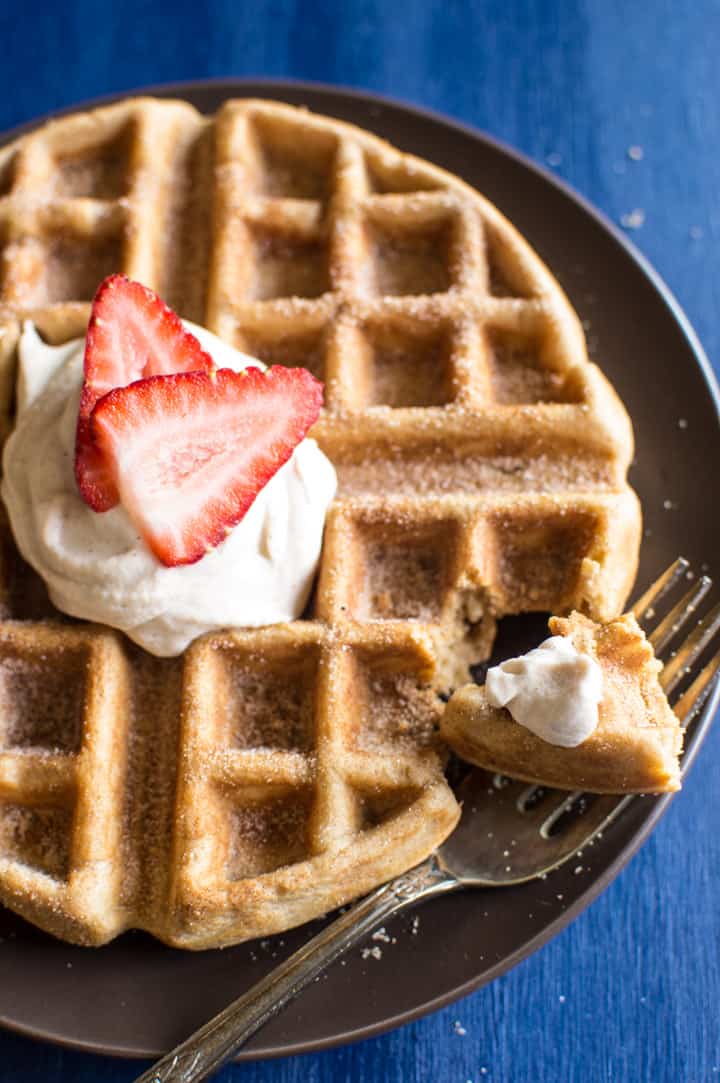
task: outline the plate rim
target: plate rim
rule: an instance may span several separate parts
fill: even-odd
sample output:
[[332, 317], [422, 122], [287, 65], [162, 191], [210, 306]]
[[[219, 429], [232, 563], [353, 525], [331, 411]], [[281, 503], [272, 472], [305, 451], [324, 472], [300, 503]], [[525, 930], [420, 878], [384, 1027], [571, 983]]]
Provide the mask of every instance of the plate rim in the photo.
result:
[[[487, 145], [557, 189], [612, 237], [649, 281], [678, 326], [699, 369], [720, 423], [720, 384], [699, 337], [672, 290], [643, 253], [612, 220], [567, 181], [505, 141], [473, 125], [405, 99], [360, 88], [302, 79], [257, 77], [220, 77], [145, 85], [87, 99], [45, 113], [0, 132], [0, 148], [51, 120], [81, 111], [97, 108], [131, 97], [150, 96], [186, 98], [212, 90], [231, 96], [257, 96], [258, 87], [279, 94], [284, 90], [350, 98], [360, 103], [400, 110], [441, 125]], [[413, 1008], [372, 1023], [323, 1038], [284, 1045], [257, 1051], [251, 1049], [240, 1051], [234, 1062], [264, 1060], [318, 1052], [377, 1036], [435, 1012], [477, 991], [537, 952], [581, 914], [612, 883], [646, 841], [676, 795], [671, 793], [654, 798], [636, 831], [611, 862], [577, 899], [538, 933], [486, 971], [454, 988]], [[155, 1057], [159, 1051], [135, 1050], [61, 1035], [40, 1025], [23, 1023], [0, 1013], [0, 1028], [24, 1037], [44, 1041], [73, 1051], [133, 1061]], [[684, 774], [687, 778], [720, 705], [720, 681], [694, 726], [691, 742], [684, 757]]]

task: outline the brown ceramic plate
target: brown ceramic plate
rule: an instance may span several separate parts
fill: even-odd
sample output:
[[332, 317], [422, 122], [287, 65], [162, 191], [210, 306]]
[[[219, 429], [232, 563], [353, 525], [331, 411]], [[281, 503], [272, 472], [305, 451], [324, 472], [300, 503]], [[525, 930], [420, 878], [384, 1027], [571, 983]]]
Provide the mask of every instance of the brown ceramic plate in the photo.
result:
[[[720, 517], [705, 514], [719, 485], [707, 471], [707, 461], [720, 461], [719, 392], [699, 342], [665, 286], [622, 236], [572, 191], [522, 157], [477, 132], [428, 113], [365, 95], [311, 84], [232, 81], [154, 89], [149, 92], [186, 98], [204, 111], [213, 111], [228, 97], [257, 96], [282, 100], [353, 122], [463, 177], [497, 204], [531, 242], [559, 278], [582, 317], [591, 322], [593, 351], [629, 408], [634, 421], [638, 451], [632, 480], [643, 501], [647, 527], [639, 583], [647, 583], [681, 551], [698, 567], [720, 552]], [[576, 876], [569, 867], [541, 882], [505, 890], [461, 894], [433, 901], [421, 911], [419, 935], [412, 935], [407, 917], [390, 928], [397, 941], [376, 961], [352, 952], [345, 966], [336, 966], [253, 1039], [240, 1057], [257, 1058], [304, 1052], [373, 1035], [433, 1011], [500, 975], [553, 937], [603, 890], [637, 850], [668, 805], [668, 799], [638, 799], [594, 848], [591, 872]], [[196, 954], [169, 949], [142, 934], [127, 934], [103, 949], [77, 949], [50, 938], [4, 910], [0, 912], [0, 1023], [23, 1033], [93, 1051], [128, 1056], [149, 1056], [167, 1050], [252, 984], [318, 928], [318, 923], [270, 941]], [[710, 723], [711, 709], [695, 729], [687, 754], [693, 758]], [[682, 497], [683, 516], [667, 514], [662, 501]], [[688, 424], [680, 448], [676, 439], [679, 402]]]

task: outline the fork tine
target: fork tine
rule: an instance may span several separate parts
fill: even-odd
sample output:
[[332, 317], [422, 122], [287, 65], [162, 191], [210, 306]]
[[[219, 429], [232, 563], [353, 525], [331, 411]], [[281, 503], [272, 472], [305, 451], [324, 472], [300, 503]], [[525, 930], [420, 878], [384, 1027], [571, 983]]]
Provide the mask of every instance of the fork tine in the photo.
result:
[[706, 665], [674, 706], [674, 711], [682, 723], [687, 726], [701, 709], [712, 690], [714, 680], [720, 671], [720, 649]]
[[579, 801], [583, 798], [584, 794], [581, 790], [570, 793], [543, 821], [540, 827], [540, 833], [542, 837], [546, 839], [550, 837], [557, 821]]
[[689, 669], [720, 629], [720, 603], [718, 603], [695, 628], [665, 667], [660, 676], [660, 681], [667, 695], [672, 692], [683, 676]]
[[549, 792], [549, 788], [534, 783], [525, 786], [517, 798], [515, 804], [518, 811], [525, 814], [531, 811], [544, 801]]
[[666, 592], [670, 590], [689, 568], [689, 561], [680, 556], [665, 570], [637, 601], [632, 608], [632, 613], [639, 622], [647, 615], [647, 610], [651, 609]]
[[660, 653], [683, 627], [692, 616], [703, 599], [711, 588], [712, 580], [706, 576], [702, 576], [697, 582], [670, 611], [648, 637], [656, 653]]

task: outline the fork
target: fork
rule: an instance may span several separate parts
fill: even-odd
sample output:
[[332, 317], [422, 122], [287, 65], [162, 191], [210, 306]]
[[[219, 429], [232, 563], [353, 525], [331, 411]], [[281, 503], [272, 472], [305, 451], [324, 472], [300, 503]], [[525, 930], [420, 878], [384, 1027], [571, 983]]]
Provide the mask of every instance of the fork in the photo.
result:
[[[329, 966], [384, 921], [422, 901], [463, 888], [483, 888], [516, 885], [541, 877], [561, 866], [606, 829], [637, 796], [595, 796], [589, 805], [585, 794], [550, 790], [495, 775], [489, 787], [487, 772], [472, 768], [455, 791], [464, 811], [454, 832], [429, 859], [360, 900], [199, 1030], [136, 1079], [136, 1083], [198, 1083], [217, 1071], [248, 1039]], [[693, 618], [712, 585], [710, 578], [702, 575], [647, 636], [660, 657], [683, 631], [688, 633], [667, 662], [659, 678], [668, 697], [692, 674], [694, 666], [720, 632], [720, 602], [701, 621]], [[680, 721], [687, 727], [707, 702], [720, 666], [720, 648], [673, 705]], [[656, 606], [684, 578], [691, 578], [688, 561], [679, 557], [636, 602], [631, 611], [642, 625], [654, 620]], [[482, 841], [491, 838], [493, 844], [482, 853]], [[503, 855], [512, 843], [512, 863]]]

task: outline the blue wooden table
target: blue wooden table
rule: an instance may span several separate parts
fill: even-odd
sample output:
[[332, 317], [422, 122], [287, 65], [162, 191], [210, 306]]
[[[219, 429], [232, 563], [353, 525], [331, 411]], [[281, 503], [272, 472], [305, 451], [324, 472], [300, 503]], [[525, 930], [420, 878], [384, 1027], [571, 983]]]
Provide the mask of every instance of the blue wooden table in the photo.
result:
[[[281, 76], [338, 83], [393, 95], [436, 109], [491, 132], [557, 172], [628, 230], [680, 299], [712, 359], [720, 358], [720, 262], [716, 246], [720, 238], [720, 8], [716, 0], [650, 0], [634, 5], [620, 0], [474, 0], [422, 0], [394, 7], [377, 0], [219, 0], [212, 4], [134, 0], [105, 6], [85, 0], [66, 5], [37, 0], [32, 4], [5, 3], [0, 11], [0, 130], [99, 94], [155, 83], [218, 76]], [[506, 977], [443, 1012], [380, 1038], [324, 1054], [226, 1069], [221, 1080], [254, 1083], [341, 1083], [345, 1081], [575, 1083], [720, 1080], [720, 727], [709, 738], [690, 780], [649, 842], [610, 889], [561, 936]], [[0, 1033], [0, 1083], [131, 1080], [138, 1066], [60, 1050]]]

